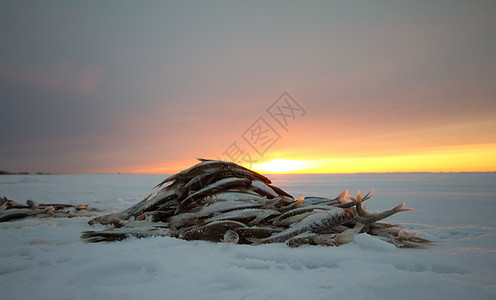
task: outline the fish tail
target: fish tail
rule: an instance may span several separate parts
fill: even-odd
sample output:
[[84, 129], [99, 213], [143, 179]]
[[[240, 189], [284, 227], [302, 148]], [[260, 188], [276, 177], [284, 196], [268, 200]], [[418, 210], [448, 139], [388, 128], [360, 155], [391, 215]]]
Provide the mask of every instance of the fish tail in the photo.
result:
[[403, 202], [392, 209], [396, 212], [402, 212], [411, 211], [414, 209], [412, 208], [405, 208], [404, 205], [405, 207], [405, 202]]
[[348, 198], [349, 198], [352, 200], [356, 207], [357, 211], [360, 216], [365, 216], [367, 212], [363, 209], [362, 204], [361, 192], [359, 191], [358, 190], [357, 197], [355, 198], [347, 193]]
[[345, 190], [334, 199], [335, 200], [337, 200], [340, 204], [344, 204], [350, 202], [350, 201], [345, 198], [348, 196], [348, 189], [347, 189]]
[[373, 194], [375, 191], [374, 187], [373, 189], [372, 187], [371, 190], [362, 198], [362, 202], [371, 198], [374, 196]]

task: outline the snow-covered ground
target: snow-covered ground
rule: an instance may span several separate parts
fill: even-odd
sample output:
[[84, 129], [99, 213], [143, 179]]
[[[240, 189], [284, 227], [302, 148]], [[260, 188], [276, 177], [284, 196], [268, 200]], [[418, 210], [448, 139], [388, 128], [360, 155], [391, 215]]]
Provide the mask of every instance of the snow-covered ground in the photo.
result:
[[[272, 299], [496, 299], [496, 174], [492, 173], [465, 174], [370, 174], [348, 175], [269, 175], [275, 184], [297, 197], [302, 195], [333, 196], [348, 188], [351, 194], [376, 188], [375, 197], [366, 203], [370, 211], [387, 209], [403, 201], [416, 210], [391, 216], [385, 221], [404, 224], [407, 230], [419, 231], [421, 236], [436, 240], [436, 244], [427, 249], [400, 249], [364, 234], [357, 236], [355, 242], [339, 247], [321, 247], [311, 246], [292, 249], [282, 244], [251, 246], [180, 240], [171, 238], [129, 239], [121, 242], [88, 244], [80, 240], [80, 232], [95, 229], [87, 224], [88, 218], [58, 219], [28, 219], [0, 224], [0, 299]], [[85, 204], [110, 212], [123, 210], [145, 197], [164, 176], [160, 175], [50, 175], [36, 176], [9, 175], [0, 177], [0, 194], [21, 203], [30, 198], [39, 202]]]

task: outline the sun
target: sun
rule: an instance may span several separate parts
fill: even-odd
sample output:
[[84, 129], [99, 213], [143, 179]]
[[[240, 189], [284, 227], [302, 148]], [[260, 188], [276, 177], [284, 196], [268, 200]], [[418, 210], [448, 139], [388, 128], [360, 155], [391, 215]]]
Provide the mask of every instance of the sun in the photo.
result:
[[258, 172], [265, 173], [302, 173], [307, 172], [315, 167], [316, 162], [310, 161], [297, 160], [277, 159], [273, 159], [273, 160], [263, 163], [253, 165], [251, 168], [252, 169]]

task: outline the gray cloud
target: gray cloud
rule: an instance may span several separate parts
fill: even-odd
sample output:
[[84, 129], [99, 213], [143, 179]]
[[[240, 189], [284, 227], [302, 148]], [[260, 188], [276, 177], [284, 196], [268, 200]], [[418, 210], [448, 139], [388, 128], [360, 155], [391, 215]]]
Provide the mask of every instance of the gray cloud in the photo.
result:
[[[496, 41], [492, 37], [496, 26], [493, 1], [379, 2], [304, 2], [294, 1], [254, 2], [212, 2], [200, 3], [164, 2], [139, 4], [132, 1], [100, 2], [66, 2], [11, 1], [2, 4], [0, 11], [0, 35], [2, 42], [0, 61], [1, 140], [0, 169], [73, 172], [114, 170], [124, 166], [180, 161], [205, 153], [212, 156], [223, 150], [247, 128], [284, 91], [289, 91], [308, 111], [307, 119], [279, 145], [289, 146], [301, 142], [312, 143], [307, 137], [326, 139], [347, 135], [350, 139], [395, 131], [399, 137], [402, 131], [495, 118], [496, 110], [494, 85]], [[460, 141], [472, 139], [461, 136]]]

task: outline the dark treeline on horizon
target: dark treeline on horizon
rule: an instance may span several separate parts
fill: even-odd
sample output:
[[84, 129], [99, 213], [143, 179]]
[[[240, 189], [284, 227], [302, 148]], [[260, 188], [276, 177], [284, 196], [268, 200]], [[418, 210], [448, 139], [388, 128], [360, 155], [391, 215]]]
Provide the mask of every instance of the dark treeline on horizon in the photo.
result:
[[3, 170], [0, 170], [0, 175], [50, 175], [53, 173], [38, 172], [34, 173], [26, 172], [11, 172]]

